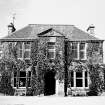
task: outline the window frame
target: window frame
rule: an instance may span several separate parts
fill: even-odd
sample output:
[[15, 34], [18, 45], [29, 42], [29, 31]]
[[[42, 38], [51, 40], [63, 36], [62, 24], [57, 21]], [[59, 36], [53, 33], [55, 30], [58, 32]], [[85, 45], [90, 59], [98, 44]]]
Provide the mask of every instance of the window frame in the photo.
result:
[[[30, 82], [31, 84], [32, 74], [31, 70], [28, 71], [20, 70], [19, 75], [19, 77], [17, 77], [17, 74], [16, 77], [14, 77], [14, 73], [17, 73], [15, 72], [14, 71], [13, 76], [13, 87], [16, 88], [16, 86], [14, 86], [15, 85], [17, 84], [14, 82], [14, 79], [16, 79], [17, 82], [17, 79], [19, 79], [18, 87], [21, 88], [26, 88], [26, 86], [28, 84], [26, 84], [29, 78], [30, 80]], [[20, 78], [26, 78], [25, 85], [25, 86], [20, 86]], [[20, 72], [25, 72], [26, 76], [24, 77], [20, 77]], [[28, 77], [28, 73], [31, 72], [30, 77]], [[31, 86], [28, 86], [29, 89]]]
[[[47, 54], [47, 59], [55, 59], [55, 54], [56, 56], [55, 52], [56, 54], [55, 42], [47, 42], [47, 49], [48, 49]], [[48, 53], [50, 53], [50, 51], [51, 53], [52, 51], [54, 56], [50, 58], [48, 57]], [[49, 43], [53, 43], [53, 48], [48, 48], [49, 47]]]
[[[21, 50], [18, 45], [18, 60], [19, 59], [24, 60], [22, 59], [29, 60], [30, 60], [31, 52], [31, 41], [30, 43], [29, 41], [30, 45], [28, 49], [25, 49], [25, 43], [29, 42], [28, 41], [26, 42], [20, 42], [17, 44], [21, 44], [22, 48]], [[29, 57], [25, 57], [27, 58], [24, 57], [26, 51], [27, 52], [29, 53]], [[20, 55], [20, 51], [22, 51], [22, 57], [19, 57]]]
[[[77, 88], [80, 89], [85, 89], [83, 88], [88, 89], [89, 87], [89, 72], [85, 70], [83, 71], [81, 71], [82, 74], [82, 78], [76, 78], [76, 72], [80, 72], [80, 71], [70, 71], [73, 72], [73, 77], [70, 78], [73, 78], [73, 86], [71, 86], [71, 89]], [[76, 80], [78, 79], [82, 79], [82, 87], [77, 87], [76, 84]], [[85, 85], [86, 83], [85, 84], [85, 79], [87, 79], [87, 86]], [[85, 72], [87, 72], [87, 77], [85, 77]]]
[[[86, 42], [72, 42], [71, 46], [73, 46], [73, 43], [77, 43], [77, 58], [73, 58], [74, 60], [86, 60], [87, 59], [87, 43]], [[80, 45], [81, 45], [81, 43], [84, 43], [85, 45], [84, 49], [80, 50]], [[82, 58], [80, 57], [80, 52], [83, 52], [84, 53], [84, 57]], [[71, 49], [72, 51], [73, 49]], [[71, 47], [72, 48], [72, 47]]]

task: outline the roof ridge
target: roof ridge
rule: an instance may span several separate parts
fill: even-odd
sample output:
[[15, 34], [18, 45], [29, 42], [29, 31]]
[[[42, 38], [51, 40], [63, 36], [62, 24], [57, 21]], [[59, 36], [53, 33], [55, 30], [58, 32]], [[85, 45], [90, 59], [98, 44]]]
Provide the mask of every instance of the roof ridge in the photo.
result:
[[49, 25], [62, 26], [74, 26], [76, 25], [64, 24], [27, 24], [30, 25]]

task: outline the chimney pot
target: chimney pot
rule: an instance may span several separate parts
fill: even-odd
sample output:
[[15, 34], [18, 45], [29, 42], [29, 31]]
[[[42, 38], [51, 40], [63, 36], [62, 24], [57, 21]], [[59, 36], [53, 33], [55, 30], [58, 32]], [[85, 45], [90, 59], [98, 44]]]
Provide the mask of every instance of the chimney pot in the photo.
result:
[[10, 23], [8, 26], [8, 35], [9, 35], [17, 29], [15, 28], [13, 23]]
[[89, 34], [94, 35], [94, 31], [95, 27], [92, 23], [88, 28], [87, 31]]

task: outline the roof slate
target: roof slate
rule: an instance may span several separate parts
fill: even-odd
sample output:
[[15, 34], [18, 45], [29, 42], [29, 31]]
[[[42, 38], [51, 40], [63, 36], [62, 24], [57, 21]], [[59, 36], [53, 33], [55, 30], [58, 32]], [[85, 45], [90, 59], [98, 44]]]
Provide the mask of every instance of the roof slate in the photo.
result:
[[38, 38], [38, 34], [43, 32], [44, 31], [49, 30], [47, 29], [52, 29], [56, 32], [60, 34], [63, 34], [61, 35], [66, 37], [64, 38], [66, 38], [70, 41], [89, 41], [93, 40], [96, 41], [101, 40], [81, 30], [73, 25], [63, 25], [47, 24], [30, 24], [25, 27], [12, 33], [12, 34], [1, 39], [0, 40], [3, 41], [21, 41], [30, 40], [34, 40]]

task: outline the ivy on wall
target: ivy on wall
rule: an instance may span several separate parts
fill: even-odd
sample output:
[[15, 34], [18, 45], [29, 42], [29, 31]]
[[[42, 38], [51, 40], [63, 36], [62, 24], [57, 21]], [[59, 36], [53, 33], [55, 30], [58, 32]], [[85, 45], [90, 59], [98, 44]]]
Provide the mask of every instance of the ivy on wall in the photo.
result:
[[94, 89], [94, 91], [98, 92], [102, 92], [104, 88], [104, 76], [103, 72], [104, 74], [103, 68], [100, 68], [102, 67], [98, 64], [96, 65], [89, 65], [91, 70], [90, 73], [91, 82], [90, 86], [90, 90], [93, 89]]

